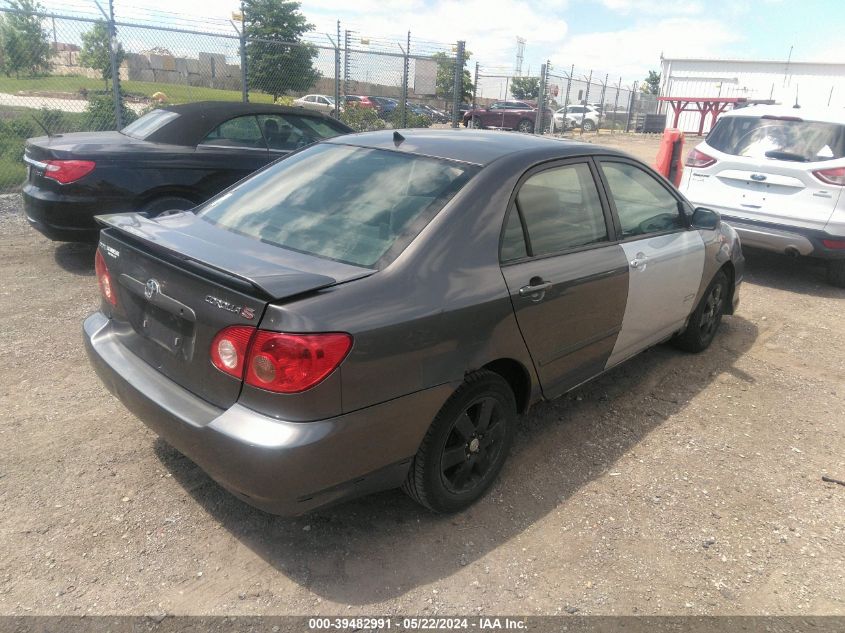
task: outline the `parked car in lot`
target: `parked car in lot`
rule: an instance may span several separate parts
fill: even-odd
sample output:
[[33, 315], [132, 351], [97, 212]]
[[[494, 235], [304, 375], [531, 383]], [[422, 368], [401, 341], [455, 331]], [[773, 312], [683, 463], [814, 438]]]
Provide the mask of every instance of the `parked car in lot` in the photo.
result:
[[51, 239], [61, 241], [94, 241], [100, 231], [93, 217], [102, 212], [137, 211], [150, 214], [191, 208], [275, 159], [305, 145], [333, 136], [353, 132], [345, 124], [315, 112], [282, 106], [228, 102], [200, 102], [159, 108], [143, 116], [119, 132], [80, 132], [33, 138], [26, 142], [24, 159], [28, 167], [28, 175], [22, 191], [25, 213], [31, 225]]
[[346, 107], [359, 107], [369, 109], [378, 109], [378, 104], [367, 96], [351, 95], [346, 95], [344, 99]]
[[395, 99], [387, 97], [375, 96], [370, 96], [369, 99], [374, 102], [377, 106], [380, 117], [385, 118], [389, 117], [392, 112], [398, 106], [399, 102]]
[[797, 109], [778, 106], [752, 106], [723, 114], [705, 140], [696, 146], [688, 155], [680, 189], [692, 200], [718, 210], [738, 232], [745, 245], [792, 255], [818, 258], [826, 261], [829, 283], [845, 288], [845, 111]]
[[553, 117], [552, 132], [564, 131], [571, 128], [579, 128], [583, 127], [583, 130], [589, 132], [593, 131], [598, 128], [599, 114], [599, 110], [595, 107], [591, 105], [569, 105], [556, 111]]
[[333, 116], [337, 114], [337, 106], [335, 103], [334, 97], [326, 95], [310, 94], [297, 99], [293, 101], [293, 105], [299, 107], [319, 112]]
[[641, 162], [609, 148], [544, 138], [477, 131], [413, 130], [372, 132], [322, 141], [271, 165], [191, 211], [154, 218], [136, 214], [105, 215], [95, 269], [102, 295], [101, 308], [84, 322], [85, 344], [92, 364], [107, 387], [154, 430], [242, 500], [273, 513], [296, 514], [365, 493], [400, 486], [421, 504], [441, 513], [466, 508], [492, 484], [509, 453], [518, 414], [541, 400], [555, 398], [662, 340], [673, 339], [683, 349], [700, 352], [712, 342], [723, 314], [735, 310], [744, 263], [736, 233], [711, 210], [695, 208], [669, 183]]
[[[487, 108], [477, 108], [466, 112], [463, 117], [463, 123], [467, 128], [471, 126], [476, 129], [481, 129], [490, 127], [516, 130], [522, 132], [533, 132], [538, 112], [536, 104], [526, 101], [499, 101], [493, 103]], [[552, 111], [548, 109], [544, 120], [551, 121]]]

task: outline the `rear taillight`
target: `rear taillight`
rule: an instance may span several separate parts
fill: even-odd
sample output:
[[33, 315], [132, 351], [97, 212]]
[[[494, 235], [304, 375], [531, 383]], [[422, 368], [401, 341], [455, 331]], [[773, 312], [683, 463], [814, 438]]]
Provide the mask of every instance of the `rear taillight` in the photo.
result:
[[100, 250], [98, 249], [95, 255], [95, 272], [102, 295], [112, 306], [117, 306], [117, 301], [116, 290], [114, 286], [107, 266]]
[[247, 326], [230, 326], [220, 331], [215, 337], [212, 342], [210, 353], [212, 364], [220, 370], [239, 379], [243, 379], [244, 369], [247, 363], [247, 356], [251, 339], [256, 332], [256, 328]]
[[685, 161], [685, 167], [702, 168], [708, 167], [716, 163], [716, 159], [694, 148], [689, 153]]
[[299, 334], [269, 332], [258, 330], [250, 348], [245, 382], [255, 387], [279, 393], [295, 393], [304, 391], [320, 383], [341, 363], [348, 353], [352, 344], [352, 336], [343, 333]]
[[834, 185], [845, 186], [845, 167], [840, 167], [823, 170], [817, 170], [812, 172], [814, 176], [823, 182]]
[[823, 239], [822, 242], [825, 247], [831, 249], [841, 250], [845, 250], [845, 240], [839, 240]]
[[44, 177], [55, 180], [61, 184], [68, 184], [76, 181], [87, 175], [95, 168], [96, 164], [94, 161], [78, 160], [46, 160], [45, 165]]

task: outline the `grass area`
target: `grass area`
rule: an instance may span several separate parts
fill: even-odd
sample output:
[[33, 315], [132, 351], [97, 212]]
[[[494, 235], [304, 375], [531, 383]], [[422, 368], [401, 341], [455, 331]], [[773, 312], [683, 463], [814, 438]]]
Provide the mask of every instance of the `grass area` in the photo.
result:
[[0, 155], [0, 193], [16, 190], [26, 178], [26, 167], [24, 163], [5, 155]]
[[[227, 90], [176, 84], [134, 81], [122, 81], [121, 86], [126, 95], [138, 97], [150, 97], [157, 92], [163, 92], [167, 97], [167, 102], [174, 104], [208, 100], [225, 101], [240, 101], [243, 95], [237, 90]], [[14, 94], [20, 91], [53, 92], [63, 92], [76, 93], [82, 90], [93, 91], [102, 91], [108, 88], [102, 80], [76, 76], [49, 76], [19, 79], [11, 77], [0, 76], [0, 92]], [[272, 103], [272, 96], [258, 92], [250, 92], [250, 101], [260, 103]]]

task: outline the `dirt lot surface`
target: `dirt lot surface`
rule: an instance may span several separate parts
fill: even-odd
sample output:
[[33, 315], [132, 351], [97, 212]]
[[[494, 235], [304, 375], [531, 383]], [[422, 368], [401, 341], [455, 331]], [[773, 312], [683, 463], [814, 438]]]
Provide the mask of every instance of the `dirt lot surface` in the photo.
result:
[[[845, 614], [845, 486], [821, 482], [822, 474], [845, 480], [845, 291], [826, 286], [821, 266], [750, 251], [740, 311], [725, 320], [712, 349], [695, 357], [661, 345], [558, 401], [537, 406], [525, 417], [512, 454], [497, 485], [479, 504], [456, 516], [433, 516], [398, 492], [387, 492], [295, 520], [268, 516], [236, 500], [148, 430], [105, 391], [87, 364], [79, 324], [99, 304], [90, 247], [50, 243], [31, 230], [21, 218], [18, 197], [0, 199], [0, 446], [0, 614], [580, 614]], [[604, 139], [651, 161], [656, 141]]]

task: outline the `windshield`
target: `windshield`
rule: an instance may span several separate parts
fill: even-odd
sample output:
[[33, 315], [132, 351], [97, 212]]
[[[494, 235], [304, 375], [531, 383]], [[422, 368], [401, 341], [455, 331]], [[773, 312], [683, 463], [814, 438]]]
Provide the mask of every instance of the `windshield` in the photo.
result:
[[825, 161], [845, 157], [845, 126], [834, 123], [794, 120], [780, 118], [729, 116], [718, 120], [716, 125], [706, 139], [707, 144], [719, 151], [729, 154], [758, 159], [766, 158], [807, 162]]
[[200, 207], [197, 214], [205, 220], [237, 233], [285, 248], [355, 265], [372, 268], [383, 258], [394, 259], [476, 171], [475, 167], [448, 161], [390, 151], [320, 143], [272, 165]]
[[178, 113], [166, 110], [156, 109], [144, 115], [122, 129], [121, 133], [134, 138], [143, 140], [167, 124], [180, 116]]

